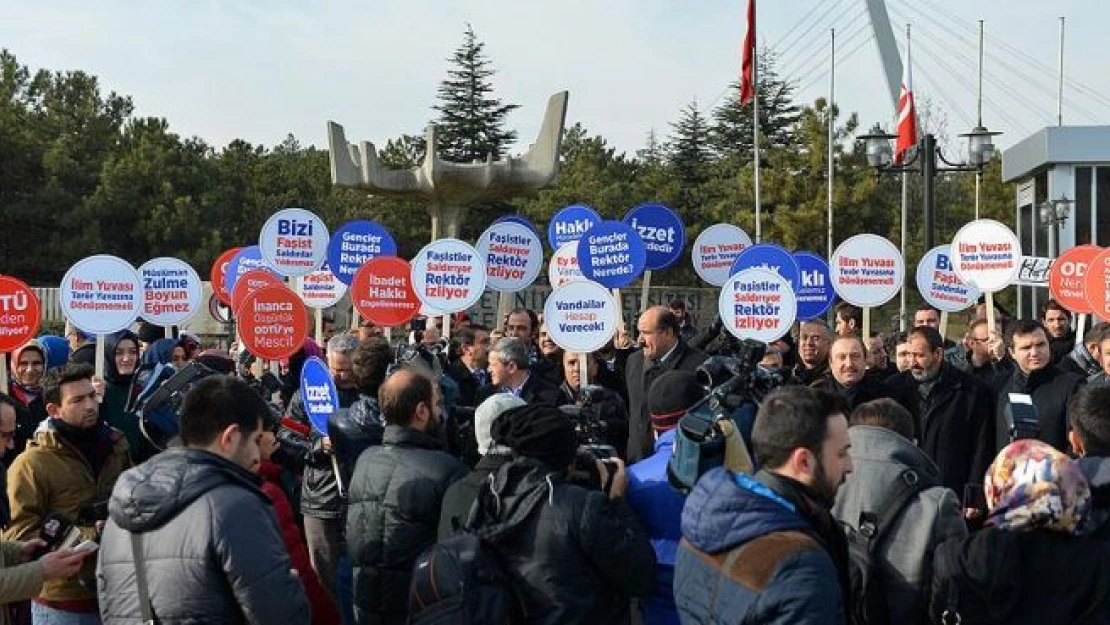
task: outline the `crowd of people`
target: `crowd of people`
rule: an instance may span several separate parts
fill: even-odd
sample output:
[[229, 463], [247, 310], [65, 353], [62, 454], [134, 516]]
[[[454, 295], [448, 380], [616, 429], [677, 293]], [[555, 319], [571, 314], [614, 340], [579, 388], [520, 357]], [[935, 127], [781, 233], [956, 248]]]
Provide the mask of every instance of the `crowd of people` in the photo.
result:
[[[1110, 323], [1097, 323], [1076, 338], [1070, 313], [1050, 300], [1037, 320], [1013, 319], [975, 307], [958, 342], [947, 339], [939, 310], [921, 308], [907, 332], [863, 336], [862, 310], [842, 302], [831, 322], [803, 320], [791, 334], [751, 354], [716, 321], [699, 328], [683, 301], [649, 308], [596, 353], [564, 352], [549, 336], [543, 318], [527, 308], [513, 310], [491, 328], [457, 315], [446, 338], [433, 317], [393, 330], [396, 342], [370, 321], [306, 344], [280, 363], [262, 363], [246, 351], [209, 348], [203, 339], [147, 325], [104, 337], [105, 371], [95, 375], [96, 338], [80, 332], [38, 338], [9, 355], [9, 393], [0, 395], [0, 448], [6, 497], [0, 497], [0, 623], [313, 623], [378, 624], [482, 622], [502, 597], [510, 623], [562, 624], [823, 623], [1110, 623], [1110, 396]], [[160, 439], [135, 405], [151, 370], [183, 371], [193, 362], [207, 372], [183, 389], [173, 438]], [[313, 428], [300, 387], [300, 370], [313, 355], [325, 360], [339, 395], [325, 432]], [[696, 423], [711, 423], [721, 435], [719, 453], [690, 460], [691, 449], [710, 449]], [[481, 564], [496, 575], [464, 575]]]

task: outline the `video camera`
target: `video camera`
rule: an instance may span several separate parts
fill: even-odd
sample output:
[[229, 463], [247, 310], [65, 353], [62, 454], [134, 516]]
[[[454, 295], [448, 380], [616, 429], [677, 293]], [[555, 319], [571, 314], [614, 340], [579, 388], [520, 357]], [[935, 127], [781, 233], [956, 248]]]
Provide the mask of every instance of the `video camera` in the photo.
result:
[[707, 471], [724, 463], [728, 437], [720, 422], [731, 419], [734, 412], [747, 401], [757, 405], [771, 390], [782, 384], [782, 379], [761, 370], [758, 366], [767, 348], [763, 343], [749, 339], [740, 342], [733, 356], [716, 356], [707, 360], [696, 372], [699, 381], [709, 389], [707, 396], [701, 401], [690, 407], [678, 423], [673, 454], [667, 468], [668, 480], [675, 489], [685, 493], [691, 490], [699, 477]]
[[583, 385], [579, 391], [576, 404], [560, 406], [560, 410], [574, 422], [579, 445], [570, 481], [585, 487], [606, 491], [611, 485], [611, 470], [609, 483], [603, 484], [596, 465], [596, 460], [604, 462], [620, 456], [619, 452], [611, 443], [612, 430], [618, 419], [627, 419], [622, 415], [612, 413], [621, 409], [619, 395], [606, 388], [593, 385]]

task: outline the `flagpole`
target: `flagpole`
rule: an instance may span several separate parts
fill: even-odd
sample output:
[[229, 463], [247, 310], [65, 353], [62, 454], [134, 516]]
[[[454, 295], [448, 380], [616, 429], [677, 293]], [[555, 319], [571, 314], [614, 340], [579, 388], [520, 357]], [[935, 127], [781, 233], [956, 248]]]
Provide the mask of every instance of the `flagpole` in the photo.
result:
[[834, 137], [835, 133], [834, 126], [835, 70], [835, 27], [830, 32], [830, 83], [828, 103], [828, 176], [827, 203], [827, 234], [828, 258], [832, 258], [834, 252], [833, 243], [833, 233], [834, 175]]
[[[902, 258], [906, 259], [908, 232], [908, 217], [909, 183], [908, 172], [902, 171], [901, 211], [900, 226], [900, 245]], [[912, 99], [912, 85], [907, 77], [912, 75], [910, 45], [911, 47], [911, 26], [906, 24], [906, 55], [902, 90]], [[900, 290], [899, 319], [899, 328], [901, 332], [906, 331], [907, 321], [907, 293], [905, 277]], [[899, 108], [896, 114], [899, 135], [902, 133], [902, 103], [900, 97]], [[916, 130], [916, 113], [914, 112], [913, 123]], [[919, 153], [918, 157], [925, 157]], [[913, 135], [916, 140], [916, 131]]]
[[[984, 42], [984, 20], [979, 20], [978, 78], [977, 91], [977, 121], [976, 128], [982, 128], [982, 92], [983, 70]], [[981, 186], [983, 173], [982, 168], [978, 168], [975, 173], [975, 194], [974, 213], [976, 221], [980, 218]]]
[[[753, 161], [754, 171], [753, 178], [755, 201], [755, 235], [756, 243], [761, 242], [761, 200], [760, 167], [759, 113], [758, 78], [758, 59], [756, 39], [753, 35], [751, 44], [752, 66], [753, 112], [753, 148], [754, 156]], [[756, 0], [751, 0], [750, 22], [748, 26], [754, 34], [756, 9]]]

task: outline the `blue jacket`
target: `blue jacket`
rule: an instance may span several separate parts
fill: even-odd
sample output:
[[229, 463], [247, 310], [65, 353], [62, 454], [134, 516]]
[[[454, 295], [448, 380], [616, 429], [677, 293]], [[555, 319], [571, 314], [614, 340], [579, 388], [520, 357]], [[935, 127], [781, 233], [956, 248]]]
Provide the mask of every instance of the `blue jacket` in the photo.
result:
[[677, 625], [679, 621], [673, 597], [673, 580], [676, 551], [681, 537], [681, 519], [685, 497], [670, 485], [667, 475], [667, 465], [672, 456], [676, 430], [670, 430], [662, 434], [655, 442], [653, 455], [629, 467], [629, 482], [626, 494], [627, 501], [647, 530], [656, 558], [656, 581], [654, 593], [642, 602], [644, 625]]
[[678, 550], [675, 568], [674, 593], [676, 605], [683, 625], [710, 623], [721, 625], [745, 623], [810, 625], [843, 623], [843, 607], [837, 569], [824, 547], [813, 536], [809, 523], [798, 513], [794, 503], [751, 477], [718, 468], [704, 474], [687, 499], [682, 518], [683, 540]]

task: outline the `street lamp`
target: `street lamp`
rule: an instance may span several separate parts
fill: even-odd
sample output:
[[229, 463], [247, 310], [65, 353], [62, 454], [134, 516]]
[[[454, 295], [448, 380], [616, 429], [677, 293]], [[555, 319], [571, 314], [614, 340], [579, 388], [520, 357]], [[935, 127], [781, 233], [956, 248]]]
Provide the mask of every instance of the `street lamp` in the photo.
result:
[[1065, 194], [1057, 199], [1043, 201], [1038, 207], [1038, 212], [1041, 223], [1048, 229], [1049, 257], [1054, 259], [1057, 255], [1058, 241], [1058, 227], [1066, 222], [1069, 216], [1071, 206], [1076, 201], [1069, 199]]
[[893, 164], [893, 151], [891, 143], [897, 136], [885, 133], [873, 133], [859, 136], [857, 140], [864, 142], [868, 164], [880, 173], [920, 172], [923, 178], [924, 186], [923, 200], [925, 225], [925, 250], [935, 247], [935, 178], [938, 173], [955, 172], [980, 172], [992, 157], [994, 152], [993, 137], [1001, 133], [989, 131], [979, 125], [971, 131], [959, 136], [968, 138], [968, 162], [954, 163], [944, 157], [932, 134], [926, 134], [917, 145], [914, 153], [905, 163]]

